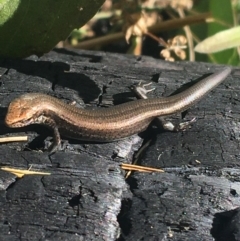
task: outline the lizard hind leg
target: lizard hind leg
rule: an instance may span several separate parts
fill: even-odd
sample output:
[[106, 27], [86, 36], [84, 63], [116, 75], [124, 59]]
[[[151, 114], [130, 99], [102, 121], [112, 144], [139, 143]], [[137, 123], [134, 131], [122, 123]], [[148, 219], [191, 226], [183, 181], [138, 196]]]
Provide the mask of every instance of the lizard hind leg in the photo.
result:
[[[167, 131], [174, 131], [178, 132], [179, 131], [183, 131], [191, 127], [192, 122], [196, 122], [196, 118], [194, 117], [192, 120], [175, 124], [167, 120], [163, 117], [158, 117], [154, 119], [158, 127]], [[155, 88], [149, 89], [144, 88], [147, 86], [149, 86], [153, 83], [152, 82], [145, 84], [144, 85], [141, 81], [136, 85], [132, 85], [130, 88], [131, 91], [135, 94], [137, 98], [142, 99], [147, 99], [147, 93], [151, 92], [151, 91], [155, 90]]]

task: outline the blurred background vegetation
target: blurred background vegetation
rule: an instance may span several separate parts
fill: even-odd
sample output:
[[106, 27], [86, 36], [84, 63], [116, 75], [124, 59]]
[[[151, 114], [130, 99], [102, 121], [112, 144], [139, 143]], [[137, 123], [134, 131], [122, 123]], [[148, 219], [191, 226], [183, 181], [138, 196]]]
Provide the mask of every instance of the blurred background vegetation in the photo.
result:
[[40, 56], [54, 48], [85, 49], [98, 50], [139, 55], [147, 55], [171, 61], [187, 60], [192, 61], [201, 61], [233, 65], [239, 65], [239, 53], [240, 33], [239, 20], [240, 0], [234, 0], [109, 0], [61, 0], [55, 1], [43, 0], [39, 1], [13, 0], [0, 0], [0, 47], [0, 57], [6, 57], [23, 58], [33, 54]]
[[[138, 55], [148, 55], [170, 61], [184, 60], [209, 62], [233, 65], [239, 65], [239, 57], [240, 29], [234, 32], [232, 37], [230, 33], [225, 35], [224, 32], [219, 40], [214, 38], [204, 42], [202, 47], [210, 51], [195, 51], [195, 46], [203, 40], [215, 34], [238, 25], [239, 20], [240, 0], [138, 0], [106, 0], [101, 9], [88, 23], [81, 28], [73, 31], [67, 40], [57, 45], [64, 47], [72, 47], [82, 49], [100, 50]], [[221, 51], [212, 54], [212, 52], [217, 44]], [[235, 46], [229, 49], [233, 40], [236, 42]]]

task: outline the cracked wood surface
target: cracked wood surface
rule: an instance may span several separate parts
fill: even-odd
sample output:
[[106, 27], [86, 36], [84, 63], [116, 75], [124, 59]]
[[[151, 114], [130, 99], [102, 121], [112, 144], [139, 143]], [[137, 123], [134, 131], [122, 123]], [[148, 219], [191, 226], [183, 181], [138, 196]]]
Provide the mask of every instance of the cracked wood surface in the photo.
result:
[[[28, 92], [40, 92], [53, 95], [68, 102], [75, 100], [80, 108], [104, 108], [136, 99], [127, 87], [140, 81], [151, 81], [156, 90], [150, 93], [148, 97], [166, 96], [174, 92], [185, 84], [199, 79], [206, 75], [214, 72], [221, 67], [202, 63], [168, 63], [148, 57], [137, 57], [126, 55], [86, 51], [73, 51], [58, 49], [40, 58], [32, 56], [25, 60], [0, 60], [0, 84], [0, 136], [9, 136], [26, 134], [30, 137], [28, 143], [7, 143], [0, 146], [0, 165], [5, 166], [51, 172], [51, 176], [25, 176], [21, 179], [16, 179], [14, 175], [1, 171], [0, 180], [0, 240], [140, 240], [239, 240], [239, 196], [240, 190], [239, 179], [239, 116], [240, 112], [239, 99], [239, 88], [240, 69], [234, 69], [228, 78], [199, 103], [182, 115], [176, 115], [169, 119], [174, 121], [187, 120], [197, 117], [197, 121], [188, 131], [177, 133], [163, 132], [152, 126], [145, 132], [117, 142], [100, 144], [63, 139], [63, 149], [50, 157], [46, 150], [51, 142], [51, 131], [41, 126], [32, 126], [21, 129], [7, 129], [3, 123], [9, 102], [18, 95]], [[166, 169], [166, 173], [160, 174], [133, 173], [126, 183], [119, 165], [123, 162], [130, 163], [139, 152], [139, 164]]]

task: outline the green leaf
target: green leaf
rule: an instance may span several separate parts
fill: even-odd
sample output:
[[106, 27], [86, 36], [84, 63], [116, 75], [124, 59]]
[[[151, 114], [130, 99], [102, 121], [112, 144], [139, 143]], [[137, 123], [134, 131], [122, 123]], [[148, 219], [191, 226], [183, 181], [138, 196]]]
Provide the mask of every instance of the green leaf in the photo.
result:
[[207, 38], [195, 46], [195, 51], [201, 53], [213, 53], [221, 51], [227, 49], [235, 47], [238, 47], [240, 44], [240, 26], [232, 28], [231, 29], [222, 31], [212, 36]]
[[73, 29], [82, 27], [98, 10], [104, 2], [104, 0], [0, 0], [0, 57], [15, 57], [22, 58], [34, 54], [40, 56], [45, 53], [50, 51], [59, 41], [66, 39]]
[[[196, 36], [201, 40], [202, 40], [219, 32], [228, 29], [233, 26], [234, 26], [233, 15], [231, 0], [209, 0], [207, 1], [199, 1], [194, 10], [200, 12], [211, 12], [214, 22], [207, 23], [194, 26], [190, 26]], [[235, 65], [237, 65], [239, 61], [236, 49], [228, 49], [223, 51], [209, 55], [199, 54], [196, 55], [196, 61], [206, 61], [216, 63]]]
[[0, 25], [2, 25], [10, 18], [11, 18], [15, 11], [17, 9], [20, 2], [20, 0], [0, 0]]

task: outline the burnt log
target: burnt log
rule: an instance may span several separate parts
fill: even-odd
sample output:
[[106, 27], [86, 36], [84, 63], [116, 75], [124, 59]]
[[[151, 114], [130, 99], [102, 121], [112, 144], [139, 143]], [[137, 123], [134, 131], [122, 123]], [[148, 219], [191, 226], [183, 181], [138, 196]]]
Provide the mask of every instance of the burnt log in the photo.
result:
[[[150, 126], [145, 132], [114, 143], [89, 143], [63, 138], [62, 149], [50, 157], [46, 149], [52, 142], [52, 130], [37, 125], [16, 129], [7, 128], [3, 123], [9, 103], [18, 96], [27, 92], [40, 92], [54, 96], [68, 102], [76, 101], [79, 108], [105, 108], [136, 99], [128, 87], [140, 81], [151, 82], [156, 89], [149, 94], [149, 98], [167, 96], [210, 74], [224, 67], [205, 63], [192, 63], [188, 62], [170, 63], [144, 56], [138, 57], [111, 53], [57, 49], [39, 58], [35, 55], [23, 60], [13, 60], [1, 59], [0, 64], [0, 133], [1, 137], [7, 136], [28, 135], [28, 142], [5, 143], [0, 146], [0, 165], [17, 168], [52, 173], [48, 176], [40, 175], [26, 175], [22, 178], [17, 178], [12, 174], [1, 171], [0, 180], [0, 240], [161, 240], [240, 240], [239, 227], [239, 196], [240, 190], [239, 179], [239, 118], [240, 114], [239, 81], [240, 71], [236, 67], [228, 78], [205, 98], [186, 112], [168, 118], [174, 122], [197, 118], [191, 129], [181, 132], [165, 132], [154, 126]], [[133, 173], [126, 181], [119, 165], [123, 163], [131, 163], [137, 156], [139, 165], [163, 168], [166, 173]]]

